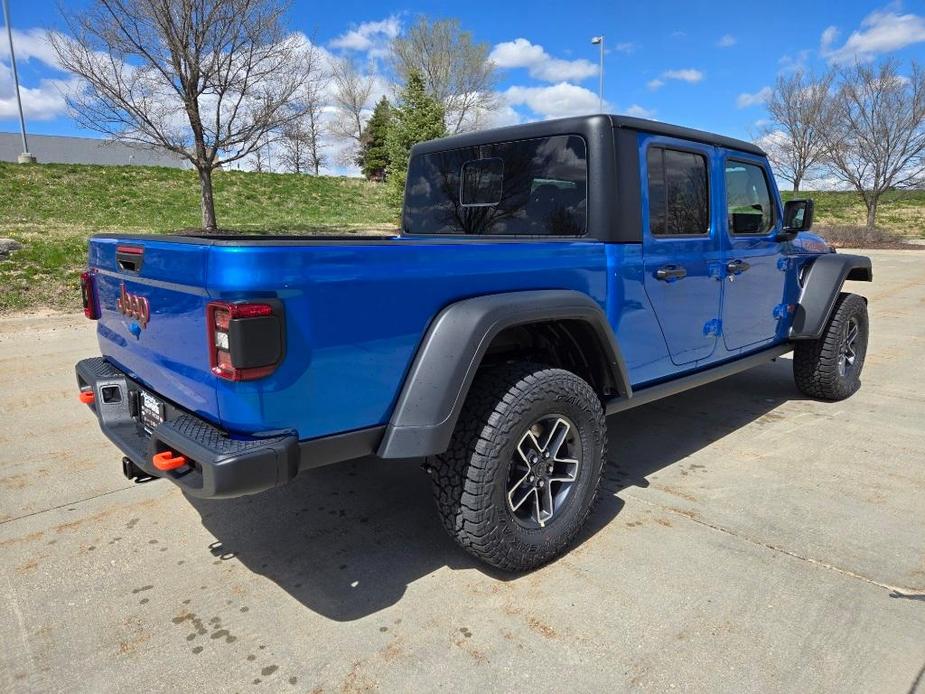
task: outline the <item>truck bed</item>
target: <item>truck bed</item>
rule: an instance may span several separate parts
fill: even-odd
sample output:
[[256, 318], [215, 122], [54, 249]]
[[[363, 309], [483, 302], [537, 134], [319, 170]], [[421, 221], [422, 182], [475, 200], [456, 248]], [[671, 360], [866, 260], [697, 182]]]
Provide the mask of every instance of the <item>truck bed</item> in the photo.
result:
[[[405, 374], [431, 318], [449, 303], [473, 296], [524, 289], [575, 289], [606, 305], [608, 257], [603, 244], [579, 240], [520, 240], [338, 236], [172, 236], [96, 235], [90, 242], [90, 268], [94, 272], [101, 311], [98, 332], [101, 354], [134, 379], [179, 406], [229, 431], [245, 434], [295, 428], [301, 440], [387, 423]], [[210, 372], [205, 309], [210, 300], [278, 298], [285, 308], [285, 357], [272, 379], [241, 382], [223, 381]], [[114, 308], [122, 290], [146, 297], [150, 306], [150, 319], [143, 330]], [[121, 267], [115, 255], [119, 247], [141, 249], [143, 260], [138, 272]]]

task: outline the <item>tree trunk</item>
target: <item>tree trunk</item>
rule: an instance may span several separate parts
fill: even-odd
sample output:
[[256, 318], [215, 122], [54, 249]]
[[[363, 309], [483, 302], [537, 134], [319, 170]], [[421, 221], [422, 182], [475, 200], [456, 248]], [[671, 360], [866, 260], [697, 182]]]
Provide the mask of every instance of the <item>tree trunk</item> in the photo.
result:
[[793, 183], [792, 189], [793, 193], [797, 193], [799, 192], [802, 179], [801, 177], [795, 177], [795, 178], [792, 183]]
[[214, 232], [217, 228], [214, 205], [212, 178], [212, 170], [207, 167], [200, 167], [198, 171], [201, 189], [201, 202], [202, 224], [203, 229]]
[[873, 197], [866, 201], [867, 205], [867, 219], [866, 226], [868, 230], [872, 230], [876, 228], [876, 218], [878, 203], [878, 197]]

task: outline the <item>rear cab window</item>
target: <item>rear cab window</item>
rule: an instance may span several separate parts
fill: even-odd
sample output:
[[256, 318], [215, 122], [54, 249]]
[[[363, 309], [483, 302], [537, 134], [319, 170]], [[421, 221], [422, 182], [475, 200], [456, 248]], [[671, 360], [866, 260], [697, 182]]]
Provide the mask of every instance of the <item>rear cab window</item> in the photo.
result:
[[583, 236], [587, 230], [587, 148], [583, 138], [575, 135], [558, 135], [549, 137], [490, 144], [418, 155], [410, 161], [406, 190], [403, 229], [405, 234], [457, 234], [501, 236]]

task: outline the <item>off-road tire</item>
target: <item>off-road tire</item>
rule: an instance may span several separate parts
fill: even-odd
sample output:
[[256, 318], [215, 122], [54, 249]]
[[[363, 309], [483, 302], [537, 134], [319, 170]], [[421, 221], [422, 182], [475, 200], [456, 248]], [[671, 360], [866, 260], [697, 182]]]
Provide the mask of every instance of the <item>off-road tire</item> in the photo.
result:
[[[796, 342], [793, 363], [795, 381], [800, 391], [810, 397], [823, 400], [838, 401], [849, 397], [859, 389], [861, 372], [866, 354], [869, 329], [867, 305], [863, 298], [855, 294], [840, 293], [828, 323], [821, 337], [816, 340]], [[858, 332], [854, 352], [854, 364], [846, 370], [840, 369], [838, 360], [843, 359], [849, 328], [856, 324]]]
[[[606, 453], [606, 424], [600, 400], [588, 383], [569, 371], [531, 363], [516, 363], [490, 368], [478, 374], [472, 385], [447, 452], [427, 460], [437, 506], [445, 528], [461, 547], [480, 560], [505, 571], [527, 571], [545, 564], [563, 552], [585, 523], [596, 497]], [[522, 436], [535, 420], [549, 414], [565, 415], [574, 423], [582, 453], [571, 497], [558, 516], [553, 517], [545, 527], [527, 528], [517, 522], [508, 504], [507, 487], [513, 457]]]

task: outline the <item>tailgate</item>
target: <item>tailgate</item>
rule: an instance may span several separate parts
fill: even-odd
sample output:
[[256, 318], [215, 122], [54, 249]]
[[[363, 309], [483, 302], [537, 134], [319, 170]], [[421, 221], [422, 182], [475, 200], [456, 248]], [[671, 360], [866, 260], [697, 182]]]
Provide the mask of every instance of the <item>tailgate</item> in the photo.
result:
[[92, 237], [89, 246], [89, 266], [95, 273], [96, 290], [101, 314], [98, 326], [98, 337], [102, 354], [133, 378], [165, 398], [216, 423], [219, 417], [214, 379], [210, 372], [206, 325], [208, 245], [167, 239]]

